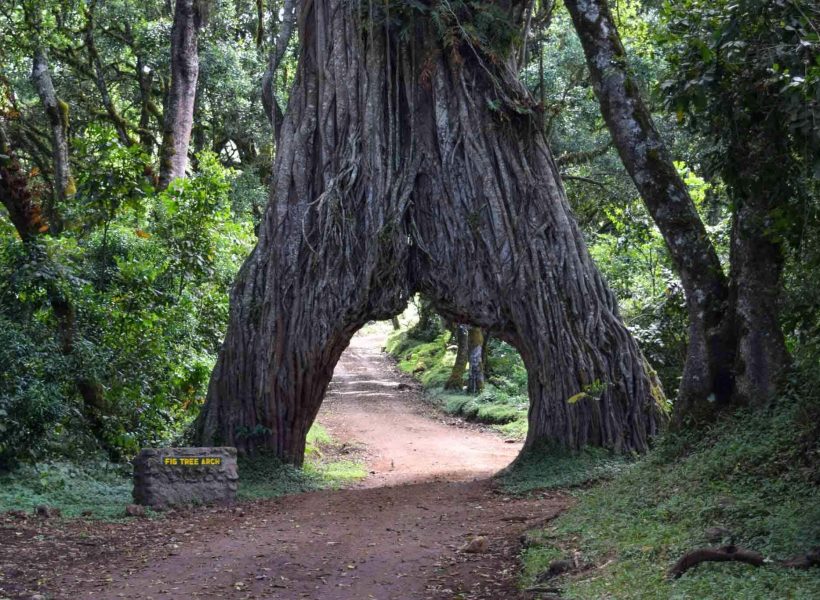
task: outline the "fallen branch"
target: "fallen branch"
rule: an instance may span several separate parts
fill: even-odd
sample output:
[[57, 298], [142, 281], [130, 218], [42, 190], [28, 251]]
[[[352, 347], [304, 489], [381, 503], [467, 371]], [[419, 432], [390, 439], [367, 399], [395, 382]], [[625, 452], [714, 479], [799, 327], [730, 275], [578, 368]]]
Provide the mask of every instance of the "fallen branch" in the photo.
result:
[[820, 547], [811, 549], [807, 554], [797, 556], [781, 562], [782, 566], [789, 568], [794, 568], [807, 569], [811, 567], [816, 567], [820, 566]]
[[704, 548], [691, 551], [682, 556], [669, 571], [669, 576], [676, 579], [680, 577], [687, 571], [693, 567], [703, 562], [718, 562], [733, 561], [742, 562], [756, 566], [762, 566], [764, 563], [764, 557], [757, 552], [732, 545], [716, 548]]

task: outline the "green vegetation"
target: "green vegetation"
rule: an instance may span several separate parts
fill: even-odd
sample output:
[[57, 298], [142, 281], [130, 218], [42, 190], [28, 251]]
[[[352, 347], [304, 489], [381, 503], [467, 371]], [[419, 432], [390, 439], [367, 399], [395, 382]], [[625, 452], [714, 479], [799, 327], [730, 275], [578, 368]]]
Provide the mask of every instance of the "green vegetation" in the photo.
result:
[[560, 448], [541, 447], [527, 453], [518, 460], [511, 469], [501, 474], [498, 481], [511, 492], [520, 494], [539, 489], [549, 489], [570, 488], [587, 485], [603, 479], [609, 479], [628, 470], [633, 464], [627, 457], [613, 455], [608, 451], [598, 448], [587, 448], [581, 451], [575, 452]]
[[580, 551], [580, 562], [595, 567], [549, 580], [549, 587], [560, 587], [567, 598], [665, 599], [670, 598], [726, 599], [815, 598], [820, 594], [820, 574], [817, 570], [797, 571], [770, 564], [758, 569], [740, 563], [703, 563], [673, 582], [666, 579], [666, 570], [687, 551], [712, 545], [703, 532], [712, 527], [726, 528], [737, 545], [758, 551], [770, 559], [785, 559], [805, 552], [820, 543], [820, 488], [817, 481], [817, 460], [820, 455], [819, 414], [817, 402], [787, 398], [782, 406], [766, 411], [743, 411], [702, 434], [667, 435], [659, 447], [648, 456], [630, 465], [613, 463], [604, 456], [598, 464], [587, 454], [523, 464], [501, 481], [513, 491], [580, 483], [607, 473], [614, 476], [603, 482], [573, 491], [578, 503], [543, 530], [529, 534], [534, 544], [523, 552], [523, 585], [531, 585], [553, 560], [570, 558]]
[[364, 478], [367, 474], [363, 463], [353, 460], [343, 460], [325, 459], [325, 453], [331, 455], [338, 444], [321, 425], [315, 424], [309, 432], [307, 442], [305, 464], [302, 469], [283, 464], [273, 456], [258, 456], [251, 458], [240, 458], [239, 463], [240, 483], [238, 493], [239, 499], [250, 500], [268, 498], [326, 488], [338, 488]]
[[[228, 310], [226, 290], [254, 241], [251, 220], [234, 211], [231, 198], [240, 175], [222, 166], [211, 152], [199, 154], [199, 173], [160, 192], [145, 190], [134, 172], [141, 167], [135, 162], [120, 164], [132, 155], [116, 152], [100, 156], [96, 167], [118, 181], [118, 173], [128, 171], [132, 175], [110, 189], [99, 190], [104, 177], [88, 174], [81, 179], [78, 203], [102, 197], [118, 207], [81, 230], [66, 232], [59, 238], [43, 237], [37, 253], [28, 252], [12, 235], [0, 239], [0, 277], [7, 283], [0, 292], [0, 362], [11, 367], [0, 372], [0, 467], [51, 456], [82, 461], [97, 458], [99, 448], [114, 462], [132, 457], [141, 446], [166, 444], [178, 438], [198, 411], [224, 330]], [[62, 324], [54, 315], [54, 288], [74, 311], [69, 352], [61, 338]]]
[[412, 327], [394, 332], [389, 336], [385, 350], [398, 361], [398, 366], [403, 372], [414, 375], [424, 386], [427, 398], [436, 406], [448, 414], [460, 416], [469, 421], [487, 424], [512, 438], [521, 439], [526, 436], [528, 399], [526, 388], [526, 370], [517, 352], [507, 344], [498, 340], [490, 340], [486, 368], [487, 382], [482, 392], [476, 395], [452, 390], [444, 390], [444, 386], [449, 377], [455, 358], [455, 349], [451, 342], [451, 333], [438, 331], [433, 340], [428, 342], [414, 338]]
[[[124, 507], [132, 502], [131, 493], [132, 485], [129, 465], [114, 465], [106, 460], [81, 464], [63, 461], [23, 465], [13, 472], [0, 475], [0, 513], [10, 510], [20, 510], [31, 512], [39, 505], [60, 508], [63, 517], [77, 517], [90, 510], [92, 518], [112, 519], [124, 516]], [[302, 470], [282, 464], [275, 459], [265, 456], [239, 460], [240, 477], [238, 495], [241, 500], [254, 500], [319, 489], [336, 488], [352, 483], [367, 476], [362, 463], [354, 460], [337, 460], [331, 456], [338, 444], [321, 425], [314, 425], [309, 432], [305, 466]]]
[[63, 517], [76, 517], [87, 511], [92, 511], [91, 517], [110, 519], [124, 516], [124, 507], [131, 502], [131, 480], [126, 467], [112, 465], [106, 461], [79, 465], [63, 461], [25, 465], [11, 473], [0, 475], [0, 512], [11, 510], [22, 510], [30, 513], [39, 505], [60, 508]]

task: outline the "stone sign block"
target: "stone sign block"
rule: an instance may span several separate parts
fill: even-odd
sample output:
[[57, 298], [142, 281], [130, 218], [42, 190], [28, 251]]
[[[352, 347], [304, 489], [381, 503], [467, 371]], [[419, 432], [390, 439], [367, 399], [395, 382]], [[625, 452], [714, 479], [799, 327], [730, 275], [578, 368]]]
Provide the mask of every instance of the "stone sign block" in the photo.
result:
[[232, 447], [188, 447], [186, 448], [147, 448], [142, 450], [134, 460], [134, 477], [133, 498], [136, 503], [153, 507], [235, 501], [238, 478], [236, 456], [236, 449]]

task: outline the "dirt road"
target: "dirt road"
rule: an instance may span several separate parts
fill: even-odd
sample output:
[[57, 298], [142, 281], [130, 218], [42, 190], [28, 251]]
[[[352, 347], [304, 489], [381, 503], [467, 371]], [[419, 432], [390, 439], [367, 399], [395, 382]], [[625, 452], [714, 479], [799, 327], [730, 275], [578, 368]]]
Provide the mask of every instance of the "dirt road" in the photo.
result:
[[[3, 569], [10, 597], [31, 598], [34, 591], [46, 598], [143, 599], [186, 599], [191, 598], [351, 600], [471, 599], [500, 600], [531, 597], [515, 589], [520, 533], [554, 518], [568, 503], [561, 494], [542, 494], [529, 498], [509, 497], [486, 478], [513, 460], [518, 448], [490, 432], [452, 424], [420, 403], [417, 393], [379, 351], [379, 338], [357, 337], [341, 361], [319, 419], [337, 438], [362, 451], [372, 474], [355, 489], [316, 492], [242, 504], [234, 508], [211, 508], [172, 513], [162, 520], [137, 519], [114, 524], [77, 520], [58, 525], [32, 519], [16, 523], [8, 516], [0, 524]], [[479, 536], [486, 538], [486, 550], [478, 553], [463, 552], [465, 545]]]
[[363, 483], [367, 488], [434, 480], [455, 482], [490, 477], [515, 459], [520, 449], [521, 443], [507, 443], [499, 436], [480, 427], [470, 426], [457, 419], [447, 418], [425, 404], [421, 398], [418, 386], [409, 376], [404, 376], [381, 350], [385, 335], [371, 334], [355, 336], [337, 365], [331, 385], [317, 420], [329, 430], [335, 438], [364, 449], [371, 474]]

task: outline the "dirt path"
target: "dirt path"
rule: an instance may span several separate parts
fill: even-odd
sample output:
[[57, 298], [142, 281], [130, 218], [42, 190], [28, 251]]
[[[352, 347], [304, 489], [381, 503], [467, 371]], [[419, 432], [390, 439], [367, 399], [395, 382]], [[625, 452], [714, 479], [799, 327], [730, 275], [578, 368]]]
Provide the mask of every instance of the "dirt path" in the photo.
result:
[[[46, 598], [143, 599], [229, 598], [233, 599], [398, 600], [450, 598], [500, 600], [532, 597], [515, 590], [520, 533], [554, 518], [568, 503], [560, 494], [542, 494], [525, 499], [507, 496], [486, 477], [509, 463], [519, 449], [494, 434], [474, 428], [454, 426], [419, 403], [417, 395], [397, 371], [379, 351], [379, 340], [371, 336], [356, 338], [338, 366], [332, 387], [319, 419], [339, 440], [363, 449], [371, 475], [356, 489], [315, 492], [241, 505], [171, 513], [164, 519], [106, 523], [79, 521], [58, 522], [0, 516], [0, 598], [31, 598], [34, 592]], [[468, 553], [460, 550], [478, 535], [487, 539], [486, 552]]]
[[512, 462], [520, 450], [521, 443], [506, 443], [499, 435], [442, 415], [424, 404], [419, 387], [409, 376], [403, 375], [380, 349], [384, 342], [384, 334], [356, 335], [337, 365], [329, 391], [317, 419], [336, 438], [364, 450], [371, 475], [362, 483], [366, 488], [433, 480], [458, 481], [489, 477]]

